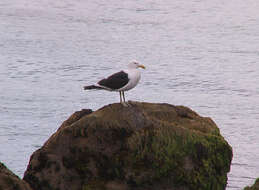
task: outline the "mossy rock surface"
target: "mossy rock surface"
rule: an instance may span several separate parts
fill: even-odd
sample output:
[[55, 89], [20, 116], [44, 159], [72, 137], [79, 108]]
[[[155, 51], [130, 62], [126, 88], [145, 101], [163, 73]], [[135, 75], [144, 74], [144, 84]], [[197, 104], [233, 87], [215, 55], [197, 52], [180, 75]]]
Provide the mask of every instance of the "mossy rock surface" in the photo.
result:
[[221, 190], [225, 189], [227, 181], [227, 175], [229, 171], [232, 158], [232, 149], [220, 134], [218, 127], [210, 118], [200, 116], [190, 109], [182, 106], [175, 106], [167, 104], [159, 104], [132, 102], [130, 107], [125, 107], [120, 104], [114, 104], [106, 106], [94, 112], [88, 111], [77, 112], [64, 122], [57, 132], [38, 150], [32, 155], [24, 178], [34, 189], [43, 190], [122, 190], [179, 190], [183, 189], [198, 190]]
[[259, 190], [259, 178], [257, 178], [255, 182], [252, 186], [248, 187], [250, 186], [245, 187], [244, 190]]
[[30, 186], [26, 182], [22, 180], [8, 169], [5, 165], [0, 162], [0, 190], [31, 190]]

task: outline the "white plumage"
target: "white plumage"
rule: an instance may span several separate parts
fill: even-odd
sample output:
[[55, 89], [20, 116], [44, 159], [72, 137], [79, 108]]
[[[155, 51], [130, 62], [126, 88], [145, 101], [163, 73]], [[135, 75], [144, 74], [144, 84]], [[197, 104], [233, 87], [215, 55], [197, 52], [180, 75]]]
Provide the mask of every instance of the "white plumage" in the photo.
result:
[[140, 71], [136, 68], [129, 68], [122, 71], [128, 74], [129, 82], [123, 87], [115, 91], [127, 91], [135, 87], [138, 83], [141, 77], [141, 75]]

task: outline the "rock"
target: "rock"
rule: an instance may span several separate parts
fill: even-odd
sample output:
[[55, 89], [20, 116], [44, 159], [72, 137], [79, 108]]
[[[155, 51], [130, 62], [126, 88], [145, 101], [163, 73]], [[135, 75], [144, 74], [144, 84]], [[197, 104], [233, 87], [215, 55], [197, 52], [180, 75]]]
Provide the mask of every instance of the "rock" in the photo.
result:
[[26, 182], [22, 180], [17, 176], [10, 171], [4, 164], [0, 163], [0, 190], [31, 190], [30, 186]]
[[257, 178], [254, 184], [250, 187], [248, 187], [248, 186], [243, 189], [246, 190], [259, 190], [259, 178]]
[[80, 119], [84, 116], [92, 113], [93, 111], [90, 109], [83, 109], [80, 111], [78, 111], [73, 114], [65, 121], [64, 121], [58, 130], [59, 130], [65, 127], [66, 126], [73, 124], [75, 122]]
[[125, 107], [118, 103], [106, 106], [94, 112], [76, 112], [80, 117], [73, 115], [59, 129], [40, 149], [33, 153], [23, 179], [28, 182], [35, 190], [51, 190], [55, 189], [64, 190], [161, 190], [207, 189], [214, 190], [225, 189], [227, 181], [227, 172], [229, 172], [232, 158], [232, 149], [220, 134], [218, 127], [210, 118], [200, 116], [190, 109], [182, 106], [175, 106], [167, 104], [159, 104], [132, 102], [130, 107]]

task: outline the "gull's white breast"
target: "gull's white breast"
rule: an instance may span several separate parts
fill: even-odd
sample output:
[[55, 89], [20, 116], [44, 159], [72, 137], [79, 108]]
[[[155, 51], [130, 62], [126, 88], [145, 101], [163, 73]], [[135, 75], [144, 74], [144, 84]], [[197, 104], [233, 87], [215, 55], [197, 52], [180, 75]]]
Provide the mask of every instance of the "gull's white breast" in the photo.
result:
[[141, 77], [141, 74], [139, 70], [134, 68], [135, 69], [125, 69], [124, 72], [128, 73], [129, 82], [123, 87], [117, 90], [118, 91], [127, 91], [135, 87], [138, 83]]

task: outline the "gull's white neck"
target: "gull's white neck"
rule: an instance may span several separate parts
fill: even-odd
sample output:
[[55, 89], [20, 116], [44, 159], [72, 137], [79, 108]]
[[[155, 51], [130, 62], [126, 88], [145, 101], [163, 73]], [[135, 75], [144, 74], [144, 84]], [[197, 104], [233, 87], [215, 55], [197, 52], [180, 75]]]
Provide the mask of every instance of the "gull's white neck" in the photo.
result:
[[141, 75], [140, 71], [136, 68], [129, 68], [122, 70], [127, 73], [128, 73], [128, 78], [130, 79], [128, 84], [122, 88], [118, 90], [121, 91], [126, 91], [131, 89], [135, 87], [138, 83], [141, 77]]

